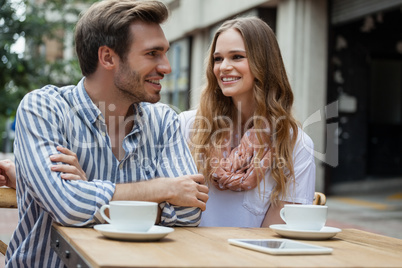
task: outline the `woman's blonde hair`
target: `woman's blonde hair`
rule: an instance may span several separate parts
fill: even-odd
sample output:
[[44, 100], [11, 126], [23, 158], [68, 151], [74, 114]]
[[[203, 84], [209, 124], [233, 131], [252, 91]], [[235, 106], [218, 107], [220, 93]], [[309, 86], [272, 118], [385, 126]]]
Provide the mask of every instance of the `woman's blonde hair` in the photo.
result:
[[[221, 33], [229, 29], [235, 29], [242, 35], [251, 72], [256, 77], [253, 89], [255, 108], [252, 125], [257, 129], [264, 129], [268, 123], [269, 130], [268, 137], [272, 153], [271, 172], [276, 184], [271, 195], [271, 202], [275, 203], [281, 197], [286, 196], [286, 183], [294, 179], [294, 172], [292, 154], [298, 133], [297, 123], [292, 114], [293, 94], [289, 83], [279, 47], [274, 32], [264, 21], [255, 17], [248, 18], [238, 18], [224, 22], [215, 34], [209, 50], [209, 54], [206, 60], [206, 84], [202, 92], [200, 104], [193, 127], [194, 129], [203, 130], [208, 129], [208, 131], [196, 131], [190, 138], [190, 147], [198, 168], [204, 175], [209, 183], [213, 170], [211, 160], [211, 156], [216, 147], [211, 143], [224, 144], [225, 134], [220, 130], [230, 128], [230, 123], [227, 119], [236, 119], [237, 111], [231, 98], [224, 96], [219, 86], [213, 71], [214, 65], [214, 53], [217, 40]], [[259, 148], [257, 155], [261, 160], [264, 148]], [[260, 132], [258, 141], [263, 142], [264, 138]], [[260, 172], [258, 180], [261, 181], [265, 175]], [[265, 125], [263, 121], [269, 122]], [[258, 166], [254, 167], [258, 170]]]

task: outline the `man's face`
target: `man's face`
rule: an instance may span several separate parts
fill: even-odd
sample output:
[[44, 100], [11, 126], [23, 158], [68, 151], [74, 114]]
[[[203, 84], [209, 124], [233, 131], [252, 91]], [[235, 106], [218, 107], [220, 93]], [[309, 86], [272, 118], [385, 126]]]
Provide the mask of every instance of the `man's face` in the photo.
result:
[[130, 25], [130, 30], [134, 37], [134, 41], [131, 46], [126, 59], [120, 59], [118, 68], [114, 76], [114, 84], [121, 93], [132, 102], [146, 102], [155, 103], [159, 101], [161, 88], [160, 80], [167, 74], [171, 72], [171, 68], [166, 54], [169, 48], [169, 44], [160, 26], [154, 23], [150, 24], [139, 21], [136, 21]]

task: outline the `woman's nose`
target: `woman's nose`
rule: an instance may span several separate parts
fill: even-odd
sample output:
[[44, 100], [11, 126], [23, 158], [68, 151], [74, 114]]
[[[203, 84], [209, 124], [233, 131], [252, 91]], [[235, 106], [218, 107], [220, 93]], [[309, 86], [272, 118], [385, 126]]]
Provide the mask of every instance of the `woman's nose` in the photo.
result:
[[221, 66], [220, 66], [222, 71], [229, 70], [231, 70], [233, 67], [229, 60], [225, 59], [224, 59], [221, 64]]

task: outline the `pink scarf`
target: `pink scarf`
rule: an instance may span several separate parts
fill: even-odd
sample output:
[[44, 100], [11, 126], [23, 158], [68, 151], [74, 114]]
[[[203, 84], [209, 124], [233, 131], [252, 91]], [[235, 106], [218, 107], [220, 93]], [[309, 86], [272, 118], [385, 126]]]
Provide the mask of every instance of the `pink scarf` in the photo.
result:
[[[220, 150], [218, 148], [212, 155], [211, 164], [214, 171], [212, 175], [212, 183], [217, 189], [222, 190], [243, 191], [250, 190], [256, 187], [262, 178], [258, 179], [258, 175], [262, 173], [265, 177], [266, 171], [271, 165], [271, 150], [267, 141], [263, 141], [263, 145], [260, 145], [254, 128], [250, 128], [243, 136], [239, 145], [231, 150], [230, 142], [224, 141], [227, 142], [227, 146]], [[256, 155], [260, 147], [265, 146], [263, 155], [261, 159], [257, 159]], [[261, 172], [255, 172], [255, 163], [260, 166]]]

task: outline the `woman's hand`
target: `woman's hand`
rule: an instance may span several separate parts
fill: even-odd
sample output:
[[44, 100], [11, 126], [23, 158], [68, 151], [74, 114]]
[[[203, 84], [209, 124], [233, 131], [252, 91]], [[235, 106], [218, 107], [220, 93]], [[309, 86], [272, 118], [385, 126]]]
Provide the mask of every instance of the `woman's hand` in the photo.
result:
[[82, 169], [78, 161], [77, 155], [73, 152], [68, 149], [61, 146], [57, 146], [57, 150], [62, 153], [60, 154], [50, 155], [50, 160], [54, 162], [61, 162], [64, 164], [60, 164], [51, 166], [52, 171], [62, 172], [61, 178], [67, 180], [82, 180], [87, 181], [86, 174]]
[[7, 159], [5, 160], [0, 161], [0, 186], [5, 186], [16, 189], [16, 176], [15, 167], [14, 163], [10, 160]]

